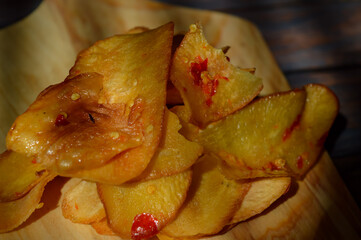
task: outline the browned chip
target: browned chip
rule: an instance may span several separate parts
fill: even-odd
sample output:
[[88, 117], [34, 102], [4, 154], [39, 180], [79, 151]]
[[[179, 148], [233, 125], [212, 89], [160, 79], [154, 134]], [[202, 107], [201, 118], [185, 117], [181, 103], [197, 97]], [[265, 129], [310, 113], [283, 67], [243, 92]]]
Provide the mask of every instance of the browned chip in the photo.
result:
[[43, 91], [26, 112], [17, 118], [7, 136], [7, 148], [28, 155], [36, 155], [39, 162], [62, 176], [79, 177], [102, 182], [117, 184], [124, 182], [140, 174], [147, 166], [158, 144], [161, 134], [161, 130], [166, 97], [166, 83], [168, 78], [173, 32], [173, 24], [169, 23], [156, 29], [137, 34], [120, 35], [99, 41], [89, 48], [80, 53], [75, 64], [66, 80], [60, 84], [52, 86]]

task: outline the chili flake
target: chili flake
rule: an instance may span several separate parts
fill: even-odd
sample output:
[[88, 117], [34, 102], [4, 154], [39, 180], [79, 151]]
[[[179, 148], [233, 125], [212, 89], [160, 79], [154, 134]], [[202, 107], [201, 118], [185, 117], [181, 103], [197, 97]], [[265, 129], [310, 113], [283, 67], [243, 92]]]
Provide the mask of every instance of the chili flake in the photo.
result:
[[59, 114], [58, 114], [57, 118], [56, 116], [55, 124], [57, 127], [64, 126], [70, 123], [69, 122], [67, 119], [67, 114], [65, 113], [61, 113]]
[[199, 55], [195, 60], [194, 62], [191, 62], [190, 67], [190, 72], [193, 78], [193, 84], [200, 87], [205, 95], [206, 95], [206, 100], [205, 102], [207, 106], [211, 106], [212, 102], [212, 96], [216, 95], [218, 84], [219, 86], [219, 80], [222, 79], [228, 81], [230, 80], [226, 77], [217, 75], [215, 76], [211, 76], [208, 72], [208, 59], [207, 57], [204, 61]]
[[131, 229], [131, 235], [133, 240], [137, 240], [146, 239], [151, 237], [155, 235], [159, 232], [158, 225], [158, 220], [152, 215], [148, 213], [142, 213], [135, 216], [133, 222]]
[[296, 119], [289, 128], [286, 129], [283, 135], [282, 140], [285, 141], [291, 136], [291, 134], [295, 128], [296, 129], [299, 126], [301, 117], [300, 113], [296, 118]]

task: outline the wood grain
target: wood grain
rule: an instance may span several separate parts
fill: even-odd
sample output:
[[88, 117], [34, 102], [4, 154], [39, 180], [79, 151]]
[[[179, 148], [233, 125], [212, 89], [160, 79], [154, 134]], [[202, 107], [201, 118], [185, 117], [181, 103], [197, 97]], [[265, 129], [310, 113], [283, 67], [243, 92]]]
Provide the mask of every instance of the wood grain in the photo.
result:
[[[256, 74], [264, 79], [265, 86], [263, 94], [288, 89], [289, 85], [276, 63], [274, 58], [256, 27], [247, 21], [224, 14], [176, 7], [146, 1], [106, 0], [89, 1], [81, 0], [49, 0], [43, 2], [39, 8], [25, 20], [0, 31], [0, 108], [1, 150], [5, 149], [5, 135], [16, 116], [22, 113], [42, 89], [49, 85], [62, 81], [66, 76], [75, 59], [77, 52], [87, 47], [95, 41], [124, 31], [135, 26], [147, 26], [152, 28], [172, 20], [176, 25], [176, 31], [187, 30], [189, 24], [199, 20], [204, 25], [206, 36], [212, 44], [219, 47], [227, 45], [232, 46], [229, 55], [233, 63], [243, 67], [257, 67]], [[267, 238], [314, 239], [356, 239], [361, 237], [361, 214], [326, 152], [321, 159], [302, 181], [294, 182], [290, 192], [264, 213], [246, 222], [240, 224], [227, 233], [212, 238], [217, 239], [263, 239]], [[90, 226], [72, 223], [63, 218], [58, 206], [66, 178], [58, 178], [47, 186], [43, 199], [45, 204], [43, 208], [35, 212], [32, 217], [15, 231], [0, 235], [0, 239], [120, 239], [116, 237], [99, 236]]]

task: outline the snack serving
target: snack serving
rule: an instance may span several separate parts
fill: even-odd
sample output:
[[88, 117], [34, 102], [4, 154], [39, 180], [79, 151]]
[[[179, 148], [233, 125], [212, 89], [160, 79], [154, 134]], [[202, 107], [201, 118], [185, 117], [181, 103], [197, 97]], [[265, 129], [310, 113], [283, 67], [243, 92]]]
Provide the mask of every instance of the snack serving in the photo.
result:
[[64, 195], [61, 205], [64, 217], [76, 223], [90, 224], [99, 234], [117, 235], [125, 239], [146, 239], [157, 235], [161, 239], [201, 238], [214, 235], [262, 212], [281, 196], [287, 192], [293, 177], [301, 178], [314, 165], [321, 152], [328, 132], [338, 112], [338, 102], [336, 97], [326, 86], [310, 84], [303, 88], [259, 97], [263, 84], [255, 69], [236, 67], [226, 55], [227, 48], [217, 49], [211, 46], [204, 37], [200, 24], [192, 24], [180, 43], [175, 40], [173, 22], [154, 29], [136, 28], [123, 35], [118, 35], [99, 41], [79, 54], [65, 81], [49, 87], [42, 92], [28, 110], [16, 119], [6, 138], [7, 149], [0, 157], [0, 232], [10, 231], [22, 224], [39, 206], [41, 196], [47, 183], [57, 176], [70, 177], [74, 184]]

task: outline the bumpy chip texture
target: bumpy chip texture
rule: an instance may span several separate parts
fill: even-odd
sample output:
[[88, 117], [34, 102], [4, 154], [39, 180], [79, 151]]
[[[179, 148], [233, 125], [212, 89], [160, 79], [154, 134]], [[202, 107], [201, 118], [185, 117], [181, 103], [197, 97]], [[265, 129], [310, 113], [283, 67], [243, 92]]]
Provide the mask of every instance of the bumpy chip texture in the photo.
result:
[[192, 115], [192, 120], [198, 125], [203, 127], [209, 123], [222, 118], [230, 114], [243, 107], [256, 97], [263, 87], [262, 80], [248, 71], [243, 70], [234, 66], [229, 62], [221, 49], [216, 49], [209, 45], [203, 34], [202, 27], [198, 24], [192, 24], [189, 31], [185, 36], [175, 53], [172, 63], [170, 79], [181, 95], [185, 104]]
[[197, 143], [189, 141], [182, 136], [178, 131], [180, 130], [181, 126], [178, 117], [167, 109], [165, 113], [163, 124], [163, 132], [161, 140], [159, 145], [151, 161], [144, 172], [136, 179], [146, 180], [158, 178], [164, 176], [168, 176], [176, 174], [184, 171], [191, 167], [196, 161], [203, 151], [203, 148]]
[[[285, 134], [298, 122], [303, 110], [306, 98], [306, 94], [304, 90], [295, 90], [290, 92], [279, 93], [264, 97], [259, 98], [244, 108], [230, 115], [223, 119], [209, 125], [204, 129], [198, 129], [186, 122], [182, 133], [188, 138], [201, 144], [204, 148], [205, 152], [211, 152], [216, 154], [226, 162], [230, 166], [228, 172], [233, 173], [237, 173], [235, 179], [243, 179], [270, 176], [284, 176], [292, 174], [289, 169], [286, 160], [282, 158], [285, 150], [284, 139]], [[187, 112], [177, 109], [183, 122], [187, 121]]]
[[99, 193], [104, 204], [111, 229], [119, 236], [125, 238], [131, 238], [131, 230], [134, 218], [140, 214], [148, 214], [154, 217], [158, 221], [157, 226], [158, 230], [160, 230], [173, 219], [182, 205], [186, 197], [189, 186], [191, 182], [192, 171], [190, 170], [170, 176], [142, 182], [125, 184], [117, 186], [112, 185], [98, 184]]
[[[163, 117], [165, 109], [166, 93], [166, 85], [169, 70], [172, 40], [173, 36], [173, 24], [169, 23], [156, 29], [137, 34], [124, 35], [117, 37], [114, 41], [104, 40], [99, 42], [92, 47], [80, 54], [79, 58], [74, 67], [71, 71], [71, 75], [84, 71], [94, 71], [99, 72], [107, 79], [103, 85], [103, 91], [101, 92], [99, 102], [126, 102], [128, 106], [125, 111], [128, 116], [128, 123], [137, 123], [141, 126], [144, 140], [141, 145], [123, 152], [114, 157], [111, 162], [98, 168], [79, 171], [68, 176], [83, 178], [94, 181], [110, 184], [121, 184], [141, 174], [147, 166], [156, 150], [160, 140]], [[106, 60], [105, 63], [101, 65], [96, 64], [96, 61]]]
[[193, 166], [193, 178], [186, 201], [176, 219], [165, 227], [161, 233], [173, 237], [200, 237], [218, 233], [229, 221], [239, 207], [243, 197], [246, 194], [249, 184], [227, 179], [218, 169], [218, 158], [212, 155], [205, 155]]

